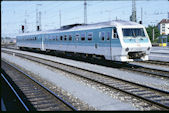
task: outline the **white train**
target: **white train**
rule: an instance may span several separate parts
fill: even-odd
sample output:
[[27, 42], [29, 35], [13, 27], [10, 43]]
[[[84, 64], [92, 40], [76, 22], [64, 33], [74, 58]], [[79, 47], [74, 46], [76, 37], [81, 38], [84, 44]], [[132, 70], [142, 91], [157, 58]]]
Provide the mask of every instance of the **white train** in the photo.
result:
[[26, 48], [36, 49], [38, 50], [50, 52], [48, 51], [61, 51], [67, 53], [73, 53], [77, 54], [78, 53], [89, 56], [100, 56], [108, 60], [119, 61], [136, 61], [134, 60], [141, 61], [148, 60], [148, 55], [150, 54], [150, 50], [152, 46], [145, 28], [143, 25], [134, 22], [118, 20], [113, 21], [105, 22], [104, 22], [93, 24], [81, 25], [77, 24], [65, 26], [60, 29], [48, 31], [40, 31], [33, 33], [24, 33], [19, 36], [17, 36], [17, 47], [21, 49]]

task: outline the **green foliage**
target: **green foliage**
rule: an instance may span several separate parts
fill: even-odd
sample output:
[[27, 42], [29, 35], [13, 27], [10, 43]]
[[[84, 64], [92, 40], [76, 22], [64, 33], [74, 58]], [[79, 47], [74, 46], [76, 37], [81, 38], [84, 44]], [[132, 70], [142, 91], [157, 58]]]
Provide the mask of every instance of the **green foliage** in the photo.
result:
[[[151, 26], [149, 25], [146, 29], [148, 34], [151, 41], [151, 42], [156, 43], [157, 43], [158, 39], [157, 37], [161, 36], [160, 35], [160, 31], [159, 31], [157, 26]], [[154, 41], [152, 41], [153, 31], [154, 28]]]

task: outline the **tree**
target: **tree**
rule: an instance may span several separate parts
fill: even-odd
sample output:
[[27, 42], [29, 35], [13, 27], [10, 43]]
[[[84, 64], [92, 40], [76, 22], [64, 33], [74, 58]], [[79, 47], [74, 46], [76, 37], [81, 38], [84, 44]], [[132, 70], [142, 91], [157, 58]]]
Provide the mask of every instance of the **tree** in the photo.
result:
[[[157, 43], [158, 39], [157, 37], [161, 36], [160, 35], [160, 31], [159, 31], [157, 26], [153, 26], [149, 25], [146, 29], [148, 34], [151, 41], [151, 42], [156, 43]], [[153, 28], [154, 30], [154, 42], [153, 39]]]

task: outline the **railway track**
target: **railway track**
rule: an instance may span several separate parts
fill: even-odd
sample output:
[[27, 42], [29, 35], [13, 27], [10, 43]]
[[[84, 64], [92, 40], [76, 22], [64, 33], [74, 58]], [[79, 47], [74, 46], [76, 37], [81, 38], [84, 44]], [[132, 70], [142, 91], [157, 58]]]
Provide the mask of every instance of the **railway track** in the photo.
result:
[[25, 73], [21, 70], [12, 64], [6, 62], [2, 60], [1, 61], [1, 67], [3, 71], [2, 70], [1, 76], [8, 84], [12, 88], [14, 92], [17, 96], [22, 104], [25, 108], [26, 111], [77, 111], [77, 109], [75, 108], [70, 104], [64, 100], [47, 88]]
[[146, 61], [138, 62], [139, 63], [145, 63], [158, 65], [165, 66], [169, 66], [169, 62], [159, 61], [150, 60]]
[[155, 69], [150, 68], [141, 66], [134, 64], [124, 64], [123, 69], [125, 69], [129, 71], [139, 72], [144, 74], [151, 75], [152, 77], [152, 75], [157, 77], [161, 77], [169, 79], [169, 71], [165, 70]]
[[158, 54], [169, 55], [169, 53], [165, 53], [155, 52], [150, 52], [153, 54]]
[[169, 110], [169, 92], [161, 90], [144, 85], [143, 85], [118, 78], [108, 75], [96, 72], [89, 70], [84, 69], [77, 67], [72, 66], [58, 62], [53, 61], [40, 58], [32, 56], [15, 53], [15, 55], [32, 61], [40, 63], [44, 65], [50, 66], [50, 67], [58, 69], [62, 71], [67, 72], [74, 75], [78, 76], [103, 85], [107, 87], [115, 89], [127, 94], [128, 94], [144, 101], [145, 101], [150, 104], [158, 107], [162, 110]]
[[[85, 60], [77, 59], [78, 60], [85, 62], [88, 62], [94, 64], [101, 65], [109, 67], [118, 68], [128, 71], [138, 72], [141, 73], [152, 76], [158, 77], [162, 78], [161, 77], [168, 79], [169, 79], [169, 71], [162, 70], [158, 69], [154, 69], [146, 67], [136, 65], [127, 63], [119, 62], [112, 62], [106, 61], [100, 62], [93, 60], [89, 60], [83, 59]], [[166, 62], [166, 65], [169, 65], [169, 62], [153, 61], [145, 61], [143, 62], [138, 62], [141, 63], [150, 63], [165, 65]], [[7, 52], [6, 50], [2, 50], [2, 51]], [[76, 58], [74, 59], [76, 60]]]

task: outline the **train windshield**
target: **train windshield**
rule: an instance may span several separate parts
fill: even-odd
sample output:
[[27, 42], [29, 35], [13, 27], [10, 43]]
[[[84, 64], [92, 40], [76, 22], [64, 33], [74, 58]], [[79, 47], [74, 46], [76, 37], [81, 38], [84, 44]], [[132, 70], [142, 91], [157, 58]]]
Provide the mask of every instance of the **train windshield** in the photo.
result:
[[145, 37], [145, 34], [143, 28], [124, 28], [122, 29], [123, 33], [123, 36], [126, 37], [135, 37], [133, 38], [140, 37]]

